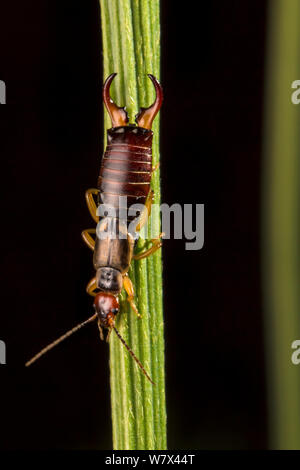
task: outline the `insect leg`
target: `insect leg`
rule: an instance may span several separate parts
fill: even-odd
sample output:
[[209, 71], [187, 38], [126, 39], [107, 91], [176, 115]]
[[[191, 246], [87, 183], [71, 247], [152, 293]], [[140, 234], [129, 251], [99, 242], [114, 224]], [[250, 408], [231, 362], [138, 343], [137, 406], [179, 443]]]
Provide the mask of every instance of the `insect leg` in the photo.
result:
[[142, 317], [138, 311], [138, 310], [134, 302], [134, 295], [135, 297], [134, 288], [132, 282], [128, 276], [127, 274], [126, 274], [123, 279], [123, 286], [128, 296], [127, 299], [131, 307], [139, 318], [143, 318]]
[[145, 207], [141, 215], [140, 220], [136, 227], [136, 231], [140, 231], [146, 223], [151, 213], [151, 208], [154, 196], [154, 192], [152, 189], [150, 190], [145, 203]]
[[156, 171], [158, 171], [156, 170], [160, 167], [160, 163], [158, 162], [157, 164], [152, 167], [152, 174]]
[[93, 251], [95, 246], [95, 241], [93, 237], [91, 236], [92, 232], [94, 234], [96, 233], [96, 229], [85, 229], [81, 234], [82, 237], [87, 246]]
[[156, 252], [162, 245], [161, 237], [165, 234], [163, 233], [162, 233], [156, 238], [151, 240], [152, 244], [152, 246], [148, 249], [141, 253], [140, 253], [133, 255], [133, 259], [136, 260], [140, 260], [145, 258]]
[[96, 213], [97, 211], [97, 206], [94, 197], [94, 195], [98, 195], [99, 191], [100, 190], [93, 188], [91, 188], [87, 190], [85, 194], [85, 197], [89, 211], [92, 217], [97, 224], [99, 220], [99, 218]]
[[100, 339], [103, 341], [104, 341], [103, 329], [102, 329], [99, 318], [98, 320], [98, 326], [100, 335]]
[[[147, 221], [150, 216], [151, 211], [151, 207], [153, 200], [154, 196], [154, 192], [151, 188], [147, 197], [145, 204], [145, 209], [142, 214], [141, 217], [139, 224], [137, 226], [136, 231], [140, 231], [142, 227], [146, 224]], [[133, 259], [136, 260], [140, 260], [149, 256], [159, 249], [162, 245], [161, 238], [164, 234], [162, 233], [156, 238], [151, 240], [152, 244], [151, 248], [148, 249], [141, 253], [133, 255]]]
[[89, 282], [86, 288], [87, 293], [90, 295], [95, 297], [96, 296], [96, 292], [94, 291], [97, 289], [96, 276], [89, 281]]
[[106, 337], [106, 342], [109, 342], [110, 337], [112, 329], [109, 329]]

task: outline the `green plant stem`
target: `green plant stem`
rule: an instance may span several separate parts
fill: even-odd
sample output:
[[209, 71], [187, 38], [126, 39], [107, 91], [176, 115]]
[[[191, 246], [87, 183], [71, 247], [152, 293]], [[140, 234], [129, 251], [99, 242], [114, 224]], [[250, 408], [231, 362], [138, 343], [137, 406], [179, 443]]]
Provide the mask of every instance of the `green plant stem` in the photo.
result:
[[294, 340], [300, 338], [300, 299], [299, 295], [300, 275], [299, 250], [300, 232], [299, 227], [300, 205], [299, 179], [300, 169], [299, 161], [300, 149], [300, 107], [291, 102], [292, 89], [291, 85], [293, 81], [300, 78], [300, 58], [299, 54], [300, 34], [300, 3], [296, 0], [275, 0], [269, 3], [269, 29], [267, 53], [267, 69], [265, 115], [265, 142], [262, 187], [262, 240], [263, 280], [265, 311], [265, 331], [267, 346], [266, 364], [268, 380], [269, 424], [270, 447], [274, 449], [300, 449], [300, 372], [298, 367], [291, 362], [292, 349], [291, 345]]
[[[166, 429], [163, 320], [162, 301], [162, 272], [161, 249], [146, 259], [133, 262], [129, 274], [135, 288], [137, 307], [143, 318], [139, 320], [126, 301], [126, 296], [122, 292], [121, 311], [116, 325], [125, 340], [135, 352], [154, 381], [156, 386], [151, 385], [134, 362], [116, 336], [112, 332], [110, 346], [110, 372], [113, 436], [113, 444], [115, 450], [166, 449]], [[141, 106], [145, 107], [151, 105], [155, 98], [153, 86], [146, 74], [150, 73], [159, 78], [160, 72], [160, 0], [100, 0], [103, 48], [104, 79], [113, 72], [119, 73], [112, 84], [112, 96], [119, 106], [126, 106], [131, 122]], [[159, 114], [154, 121], [153, 158], [153, 165], [159, 162]], [[149, 233], [160, 235], [160, 218], [159, 211], [152, 211], [151, 218], [148, 228]], [[160, 204], [160, 177], [158, 168], [153, 175], [151, 184], [155, 194], [154, 203]], [[111, 127], [111, 123], [105, 110], [105, 130]], [[138, 244], [138, 249], [145, 247], [145, 242], [142, 237]]]

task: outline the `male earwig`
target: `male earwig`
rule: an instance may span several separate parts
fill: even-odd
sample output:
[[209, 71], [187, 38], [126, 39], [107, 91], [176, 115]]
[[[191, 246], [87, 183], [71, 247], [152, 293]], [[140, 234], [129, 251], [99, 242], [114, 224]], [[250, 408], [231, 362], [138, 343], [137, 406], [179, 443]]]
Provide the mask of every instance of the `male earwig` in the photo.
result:
[[[153, 104], [147, 108], [141, 108], [136, 117], [136, 125], [127, 125], [129, 121], [125, 107], [118, 107], [110, 97], [110, 86], [117, 73], [113, 73], [106, 80], [103, 86], [103, 100], [112, 122], [112, 128], [107, 130], [107, 147], [102, 160], [97, 190], [93, 188], [86, 191], [86, 199], [88, 208], [93, 219], [98, 224], [97, 229], [88, 229], [82, 232], [82, 238], [89, 248], [94, 251], [93, 260], [96, 276], [87, 284], [87, 292], [94, 297], [94, 304], [95, 314], [80, 324], [76, 326], [47, 346], [25, 364], [30, 365], [76, 331], [91, 322], [97, 320], [101, 339], [104, 339], [103, 328], [108, 330], [107, 341], [113, 330], [140, 368], [149, 381], [154, 384], [139, 360], [115, 327], [115, 319], [119, 309], [119, 302], [118, 297], [123, 287], [128, 295], [127, 300], [138, 317], [141, 317], [134, 302], [134, 290], [128, 272], [132, 259], [139, 260], [149, 256], [161, 247], [161, 235], [157, 238], [152, 240], [152, 246], [141, 253], [134, 255], [135, 239], [128, 229], [129, 224], [133, 218], [128, 216], [128, 208], [133, 204], [143, 204], [144, 209], [136, 226], [137, 233], [146, 223], [150, 212], [153, 196], [153, 192], [150, 188], [152, 174], [154, 170], [152, 166], [152, 143], [153, 133], [151, 129], [153, 121], [162, 104], [163, 96], [162, 87], [153, 75], [148, 75], [154, 85], [156, 93], [156, 98]], [[120, 205], [120, 196], [126, 196], [126, 225], [122, 224], [120, 220], [120, 212], [125, 207]], [[112, 207], [114, 215], [105, 214], [99, 217], [98, 210], [101, 205]], [[112, 224], [117, 230], [117, 234], [122, 236], [112, 236], [111, 229]], [[91, 234], [96, 234], [95, 240]], [[96, 203], [94, 196], [98, 198]], [[100, 236], [105, 233], [105, 237]]]

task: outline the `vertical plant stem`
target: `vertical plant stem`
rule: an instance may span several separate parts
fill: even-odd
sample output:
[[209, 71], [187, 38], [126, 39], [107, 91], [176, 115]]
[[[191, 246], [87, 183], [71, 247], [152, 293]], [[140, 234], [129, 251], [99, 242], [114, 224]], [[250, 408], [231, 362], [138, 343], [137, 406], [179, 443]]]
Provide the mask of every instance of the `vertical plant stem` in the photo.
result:
[[268, 37], [265, 118], [265, 142], [262, 187], [262, 239], [263, 281], [265, 308], [265, 331], [267, 346], [266, 362], [268, 378], [269, 420], [270, 447], [278, 449], [300, 449], [300, 370], [291, 361], [291, 345], [294, 340], [300, 338], [300, 299], [299, 295], [300, 277], [299, 249], [300, 235], [299, 227], [300, 205], [299, 177], [300, 135], [300, 107], [291, 103], [291, 85], [293, 81], [300, 78], [300, 58], [299, 54], [300, 36], [300, 3], [296, 0], [275, 0], [269, 3], [269, 33]]
[[[151, 385], [142, 373], [114, 334], [111, 335], [110, 350], [111, 398], [112, 408], [113, 440], [114, 450], [125, 449], [135, 450], [146, 449], [166, 449], [166, 421], [165, 398], [163, 314], [162, 307], [162, 272], [161, 249], [149, 258], [132, 263], [129, 274], [135, 286], [137, 308], [143, 317], [140, 321], [131, 310], [125, 296], [122, 292], [121, 311], [117, 322], [117, 326], [125, 340], [130, 345], [149, 373], [156, 385]], [[148, 72], [160, 78], [160, 7], [159, 0], [100, 0], [103, 50], [104, 79], [114, 71], [118, 74], [112, 86], [112, 96], [119, 106], [126, 106], [131, 122], [141, 106], [145, 107], [151, 105], [155, 97], [152, 83], [147, 76]], [[153, 165], [159, 162], [159, 116], [154, 120]], [[149, 234], [160, 235], [160, 218], [159, 211], [153, 209], [148, 227]], [[155, 193], [154, 204], [160, 204], [160, 178], [159, 169], [153, 174], [151, 185]], [[105, 110], [105, 130], [112, 126]], [[146, 243], [141, 237], [137, 248], [142, 248]]]

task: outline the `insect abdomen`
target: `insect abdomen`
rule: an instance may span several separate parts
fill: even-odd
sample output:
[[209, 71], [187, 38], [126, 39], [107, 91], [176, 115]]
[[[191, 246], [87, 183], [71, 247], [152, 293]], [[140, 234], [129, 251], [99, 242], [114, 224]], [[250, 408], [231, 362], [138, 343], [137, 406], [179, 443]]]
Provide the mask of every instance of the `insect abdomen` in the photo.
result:
[[111, 206], [115, 209], [117, 218], [120, 205], [120, 196], [127, 196], [127, 208], [134, 203], [145, 204], [147, 196], [150, 190], [150, 185], [152, 173], [152, 141], [153, 131], [139, 127], [123, 126], [107, 130], [108, 136], [107, 148], [103, 156], [98, 184], [98, 188], [100, 191], [100, 203]]

